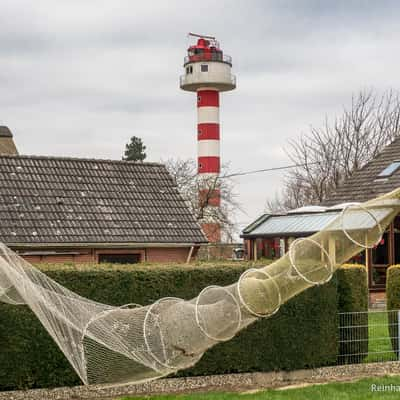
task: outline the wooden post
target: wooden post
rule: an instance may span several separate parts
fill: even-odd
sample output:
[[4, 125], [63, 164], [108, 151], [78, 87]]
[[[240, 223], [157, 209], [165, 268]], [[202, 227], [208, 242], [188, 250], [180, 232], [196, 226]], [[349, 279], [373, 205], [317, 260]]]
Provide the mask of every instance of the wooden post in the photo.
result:
[[191, 246], [190, 248], [186, 262], [186, 264], [189, 264], [193, 253], [194, 247], [195, 246]]
[[389, 258], [388, 256], [389, 266], [390, 266], [394, 264], [394, 223], [392, 222], [389, 226], [388, 238], [389, 240]]
[[336, 241], [334, 237], [330, 236], [329, 235], [328, 251], [329, 255], [334, 267], [336, 266]]
[[[367, 248], [365, 250], [365, 261], [367, 272], [368, 286], [369, 290], [372, 286], [372, 278], [371, 259], [371, 249]], [[368, 246], [367, 239], [367, 235], [366, 233], [365, 245]]]

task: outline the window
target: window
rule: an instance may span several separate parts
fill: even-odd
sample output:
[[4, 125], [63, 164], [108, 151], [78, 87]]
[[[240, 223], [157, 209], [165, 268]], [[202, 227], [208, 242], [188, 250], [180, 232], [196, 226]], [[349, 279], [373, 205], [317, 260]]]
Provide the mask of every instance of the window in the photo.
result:
[[101, 263], [107, 263], [126, 264], [130, 264], [139, 263], [140, 261], [140, 254], [99, 254], [98, 258], [98, 262]]
[[208, 72], [208, 65], [204, 64], [202, 64], [201, 67], [201, 72]]
[[189, 74], [190, 68], [188, 67], [186, 67], [186, 73]]
[[190, 73], [193, 73], [193, 66], [190, 66], [189, 69], [190, 69]]
[[397, 171], [397, 170], [400, 166], [400, 161], [395, 161], [378, 174], [377, 178], [385, 178], [391, 176], [393, 173]]
[[201, 129], [198, 129], [198, 135], [200, 136], [202, 133]]
[[385, 232], [382, 237], [381, 241], [380, 242], [372, 251], [372, 264], [375, 265], [388, 265], [389, 263], [389, 245], [388, 241], [389, 239], [388, 232]]

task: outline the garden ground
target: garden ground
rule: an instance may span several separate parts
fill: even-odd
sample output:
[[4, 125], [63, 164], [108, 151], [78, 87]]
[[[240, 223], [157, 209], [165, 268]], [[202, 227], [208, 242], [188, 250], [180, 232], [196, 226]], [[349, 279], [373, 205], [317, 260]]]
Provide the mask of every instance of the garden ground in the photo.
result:
[[389, 376], [381, 378], [368, 378], [349, 383], [335, 383], [312, 385], [300, 388], [282, 388], [273, 390], [253, 391], [237, 393], [202, 393], [181, 395], [163, 396], [124, 397], [117, 400], [136, 400], [140, 399], [159, 400], [259, 400], [263, 399], [278, 400], [318, 400], [322, 399], [337, 400], [345, 400], [392, 399], [398, 399], [400, 395], [400, 376]]

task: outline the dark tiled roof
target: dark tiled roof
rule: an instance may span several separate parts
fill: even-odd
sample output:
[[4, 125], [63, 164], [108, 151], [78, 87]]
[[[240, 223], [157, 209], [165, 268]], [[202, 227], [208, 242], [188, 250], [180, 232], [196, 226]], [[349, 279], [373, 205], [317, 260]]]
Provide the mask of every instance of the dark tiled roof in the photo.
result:
[[338, 188], [328, 199], [323, 202], [324, 205], [332, 205], [347, 202], [363, 202], [400, 187], [400, 169], [394, 172], [394, 174], [385, 179], [377, 179], [377, 175], [381, 172], [393, 162], [400, 159], [400, 138], [398, 138], [384, 148], [380, 154], [355, 173]]
[[121, 161], [78, 159], [53, 157], [27, 156], [0, 156], [0, 241], [9, 244], [17, 244], [118, 243], [193, 243], [206, 242], [203, 233], [181, 197], [164, 165], [153, 163], [137, 163]]
[[13, 136], [11, 132], [8, 127], [4, 126], [0, 126], [0, 137], [13, 137]]

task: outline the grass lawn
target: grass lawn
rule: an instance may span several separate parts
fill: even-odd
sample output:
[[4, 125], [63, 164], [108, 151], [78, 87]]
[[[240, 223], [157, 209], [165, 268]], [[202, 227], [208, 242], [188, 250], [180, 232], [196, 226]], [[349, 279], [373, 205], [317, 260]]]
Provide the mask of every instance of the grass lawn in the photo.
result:
[[368, 350], [369, 354], [365, 361], [365, 362], [388, 361], [395, 361], [396, 359], [391, 343], [388, 327], [388, 316], [386, 312], [369, 312], [369, 343]]
[[252, 393], [202, 393], [189, 395], [130, 397], [120, 398], [117, 400], [136, 400], [140, 399], [163, 400], [261, 400], [269, 399], [274, 400], [312, 400], [322, 399], [333, 400], [345, 400], [392, 399], [398, 399], [400, 396], [400, 391], [379, 391], [371, 391], [371, 385], [395, 385], [400, 390], [400, 376], [395, 377], [373, 378], [364, 379], [351, 383], [333, 383], [322, 385], [315, 385], [302, 388], [279, 390], [269, 390]]

